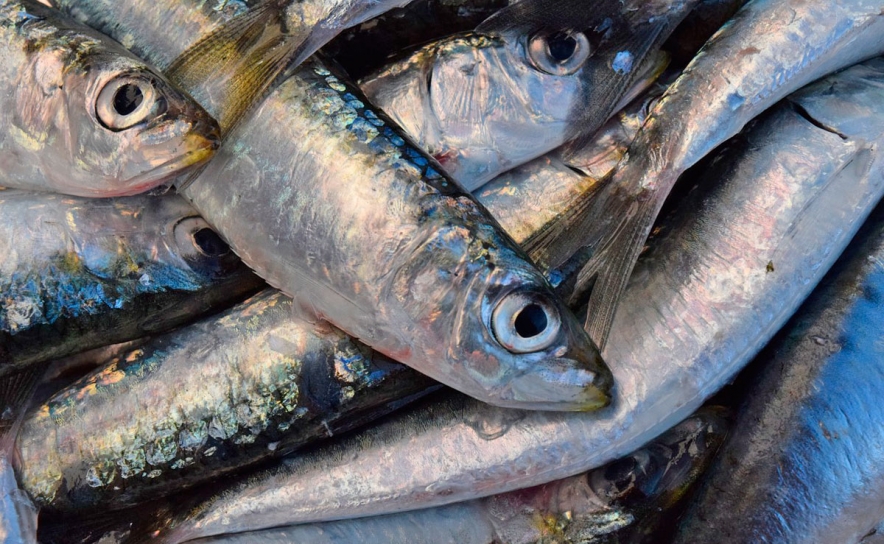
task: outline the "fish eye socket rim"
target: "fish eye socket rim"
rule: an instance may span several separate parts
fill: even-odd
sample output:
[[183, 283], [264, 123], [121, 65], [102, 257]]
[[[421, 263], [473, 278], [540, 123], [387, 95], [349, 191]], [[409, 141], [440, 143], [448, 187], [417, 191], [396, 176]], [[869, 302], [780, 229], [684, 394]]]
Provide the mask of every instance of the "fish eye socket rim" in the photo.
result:
[[[182, 257], [186, 259], [196, 257], [206, 259], [215, 259], [219, 260], [227, 258], [234, 252], [228, 245], [228, 250], [224, 253], [215, 255], [206, 253], [199, 245], [194, 238], [195, 234], [201, 230], [206, 228], [211, 230], [220, 237], [215, 229], [200, 215], [195, 214], [183, 217], [176, 222], [172, 227], [173, 235], [177, 248], [182, 252]], [[191, 222], [195, 224], [187, 226]]]
[[[496, 305], [492, 312], [491, 321], [491, 332], [497, 342], [509, 352], [517, 354], [533, 353], [545, 350], [554, 344], [559, 335], [562, 324], [562, 318], [557, 308], [543, 294], [527, 291], [514, 291], [506, 294]], [[546, 323], [545, 327], [535, 335], [527, 337], [520, 334], [517, 329], [516, 322], [523, 311], [531, 306], [536, 306], [543, 310]]]
[[579, 71], [593, 54], [593, 50], [588, 37], [582, 32], [566, 32], [567, 36], [575, 40], [575, 49], [569, 58], [561, 61], [555, 59], [552, 55], [549, 44], [550, 38], [563, 33], [557, 32], [540, 31], [528, 36], [525, 46], [526, 55], [530, 64], [537, 70], [553, 76], [569, 76]]
[[[94, 108], [96, 118], [103, 127], [113, 132], [121, 132], [132, 128], [146, 121], [153, 111], [162, 104], [162, 95], [157, 89], [154, 78], [137, 72], [126, 72], [115, 76], [105, 83], [101, 90], [97, 93]], [[115, 104], [117, 93], [126, 85], [133, 85], [138, 88], [142, 96], [141, 102], [130, 112], [124, 115], [116, 111]]]

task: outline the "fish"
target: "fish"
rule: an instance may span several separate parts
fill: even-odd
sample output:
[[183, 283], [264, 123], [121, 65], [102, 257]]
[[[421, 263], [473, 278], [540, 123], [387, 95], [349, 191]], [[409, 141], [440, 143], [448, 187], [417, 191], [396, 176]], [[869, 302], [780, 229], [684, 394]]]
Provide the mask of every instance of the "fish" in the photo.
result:
[[[611, 386], [610, 372], [571, 311], [558, 299], [545, 277], [481, 206], [444, 174], [438, 163], [415, 147], [381, 111], [374, 108], [335, 68], [314, 55], [295, 70], [229, 136], [199, 177], [177, 187], [247, 265], [272, 286], [293, 297], [304, 320], [327, 321], [376, 350], [454, 388], [496, 405], [548, 410], [594, 410], [609, 403]], [[67, 10], [75, 10], [92, 25], [117, 37], [142, 29], [136, 40], [150, 35], [144, 28], [157, 24], [158, 4], [144, 5], [145, 16], [120, 19], [113, 5], [88, 0], [66, 0]], [[181, 34], [164, 19], [165, 32], [173, 36]], [[191, 2], [191, 18], [205, 13]]]
[[10, 371], [101, 346], [168, 330], [206, 313], [245, 298], [263, 285], [238, 259], [211, 228], [184, 199], [177, 195], [120, 197], [115, 199], [95, 199], [13, 190], [0, 191], [0, 254], [5, 255], [0, 264], [0, 378]]
[[36, 406], [24, 419], [17, 443], [19, 484], [41, 510], [76, 513], [115, 510], [153, 500], [220, 477], [233, 470], [288, 453], [312, 441], [340, 434], [440, 387], [437, 383], [380, 355], [332, 328], [320, 333], [311, 324], [292, 318], [292, 300], [274, 289], [266, 289], [237, 306], [119, 353], [93, 372]]
[[203, 36], [175, 59], [168, 68], [168, 74], [171, 79], [185, 88], [194, 90], [194, 94], [201, 103], [212, 102], [223, 131], [228, 133], [253, 105], [259, 101], [286, 70], [296, 67], [344, 29], [360, 24], [393, 8], [406, 6], [411, 0], [263, 0], [255, 3], [214, 30]]
[[[277, 466], [246, 478], [201, 504], [168, 531], [166, 542], [294, 524], [385, 514], [448, 504], [537, 485], [584, 472], [633, 451], [689, 415], [742, 368], [783, 325], [835, 261], [884, 193], [884, 177], [873, 155], [881, 139], [873, 132], [884, 125], [884, 69], [872, 62], [856, 68], [862, 75], [849, 71], [826, 78], [801, 98], [787, 100], [754, 122], [749, 129], [721, 149], [695, 176], [699, 183], [684, 196], [650, 243], [634, 273], [605, 351], [619, 387], [615, 402], [603, 411], [581, 414], [515, 410], [495, 407], [452, 393], [415, 408], [406, 408], [349, 437], [342, 437], [320, 448], [291, 456]], [[838, 95], [828, 91], [839, 81], [849, 82]], [[805, 106], [814, 100], [813, 114]]]
[[665, 199], [682, 172], [743, 128], [750, 120], [788, 94], [821, 77], [884, 52], [884, 11], [879, 0], [840, 0], [823, 4], [798, 0], [755, 0], [744, 5], [708, 42], [661, 99], [633, 143], [623, 164], [587, 213], [587, 227], [580, 232], [580, 242], [593, 253], [578, 280], [583, 291], [591, 289], [585, 327], [597, 345], [604, 348], [625, 285]]
[[259, 532], [197, 539], [193, 544], [226, 544], [310, 542], [331, 544], [366, 543], [400, 543], [517, 544], [549, 541], [600, 544], [604, 542], [638, 542], [677, 511], [678, 505], [707, 467], [725, 436], [728, 426], [725, 412], [717, 406], [700, 410], [651, 443], [623, 458], [587, 473], [528, 489], [452, 505], [378, 517], [272, 529]]
[[[101, 371], [60, 392], [29, 415], [20, 438], [22, 484], [44, 510], [59, 512], [55, 524], [71, 524], [66, 515], [81, 516], [84, 511], [113, 510], [142, 503], [273, 456], [280, 456], [300, 446], [366, 422], [433, 389], [426, 378], [402, 365], [396, 365], [335, 330], [319, 332], [291, 315], [291, 300], [270, 288], [232, 310], [147, 342], [137, 342], [130, 351], [111, 350], [113, 361]], [[563, 166], [561, 157], [514, 170], [507, 177], [506, 189], [478, 197], [518, 243], [549, 223], [548, 210], [523, 205], [544, 193], [551, 208], [565, 207], [594, 189], [599, 180]], [[615, 167], [617, 153], [625, 149], [647, 112], [647, 102], [664, 90], [657, 85], [622, 115], [616, 116], [586, 149], [572, 154], [585, 170], [603, 178], [601, 171]], [[281, 415], [266, 415], [279, 404], [249, 403], [248, 417], [262, 422], [259, 426], [238, 425], [237, 431], [185, 449], [179, 444], [192, 440], [186, 426], [227, 428], [219, 422], [237, 421], [241, 414], [227, 400], [236, 390], [239, 399], [255, 386], [251, 376], [272, 376], [261, 384], [275, 396], [299, 398], [282, 416], [298, 415], [294, 422], [283, 419], [284, 430], [271, 423]], [[153, 466], [131, 451], [159, 450], [157, 443], [171, 440], [179, 447], [165, 446], [173, 458], [156, 459]], [[146, 476], [133, 475], [127, 459], [138, 458]], [[201, 384], [219, 382], [213, 374], [222, 371], [230, 376], [208, 392]], [[60, 452], [45, 443], [49, 439], [72, 446]], [[169, 375], [180, 376], [174, 389], [162, 386]], [[162, 512], [145, 516], [146, 507], [139, 509], [138, 519], [163, 518]], [[158, 505], [161, 511], [181, 510], [180, 500], [173, 505]], [[167, 414], [187, 414], [186, 423]], [[197, 372], [193, 370], [194, 361], [200, 362]], [[259, 390], [255, 398], [268, 397]]]
[[853, 246], [780, 335], [779, 339], [754, 363], [760, 371], [742, 383], [747, 393], [736, 418], [734, 431], [704, 481], [701, 493], [691, 505], [674, 541], [678, 543], [751, 542], [858, 542], [875, 527], [884, 515], [884, 501], [880, 422], [883, 416], [878, 400], [884, 387], [884, 359], [881, 352], [878, 326], [884, 319], [884, 307], [880, 298], [884, 292], [884, 216], [879, 209]]
[[170, 181], [173, 177], [210, 159], [219, 143], [218, 124], [191, 98], [171, 84], [159, 71], [132, 55], [116, 42], [33, 0], [3, 0], [0, 6], [0, 76], [7, 90], [0, 99], [0, 117], [4, 129], [0, 130], [0, 183], [3, 187], [63, 193], [83, 197], [111, 197], [142, 193]]
[[579, 136], [591, 134], [625, 104], [620, 102], [653, 66], [646, 64], [678, 23], [694, 7], [695, 0], [657, 0], [653, 2], [609, 0], [594, 3], [593, 9], [575, 6], [574, 0], [523, 0], [501, 10], [478, 26], [475, 32], [452, 36], [431, 44], [363, 79], [359, 85], [371, 102], [386, 112], [464, 188], [473, 191], [503, 172], [538, 157]]

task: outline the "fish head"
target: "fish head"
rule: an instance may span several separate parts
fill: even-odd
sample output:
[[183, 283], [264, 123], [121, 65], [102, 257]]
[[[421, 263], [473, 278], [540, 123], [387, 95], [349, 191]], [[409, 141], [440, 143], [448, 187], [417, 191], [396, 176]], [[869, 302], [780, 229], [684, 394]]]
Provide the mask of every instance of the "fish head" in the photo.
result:
[[219, 128], [214, 119], [188, 95], [177, 89], [156, 71], [130, 55], [96, 47], [81, 54], [62, 71], [59, 78], [61, 101], [53, 105], [61, 107], [53, 122], [55, 132], [53, 152], [58, 162], [49, 168], [55, 185], [62, 191], [81, 196], [117, 196], [137, 194], [161, 185], [187, 169], [207, 161], [219, 144]]
[[229, 247], [183, 198], [173, 193], [159, 196], [144, 196], [121, 199], [106, 199], [85, 202], [80, 211], [73, 211], [70, 215], [76, 222], [76, 229], [71, 233], [78, 253], [78, 260], [91, 276], [138, 283], [137, 292], [160, 292], [168, 290], [193, 291], [233, 276], [246, 268]]
[[649, 70], [649, 63], [657, 65], [662, 60], [654, 54], [662, 40], [686, 13], [689, 2], [667, 2], [668, 9], [639, 7], [640, 2], [600, 1], [589, 9], [570, 0], [523, 0], [491, 17], [474, 32], [452, 36], [421, 49], [405, 60], [363, 80], [362, 87], [370, 99], [405, 128], [465, 189], [475, 189], [502, 172], [537, 157], [576, 137], [593, 133], [617, 110], [625, 96], [634, 96], [636, 87], [649, 85], [648, 73], [658, 74], [660, 70]]
[[[396, 299], [408, 301], [406, 322], [423, 328], [419, 335], [412, 325], [403, 328], [402, 345], [419, 346], [420, 353], [386, 353], [447, 385], [485, 402], [503, 407], [563, 411], [588, 411], [608, 405], [613, 379], [598, 350], [571, 312], [559, 299], [543, 276], [520, 250], [490, 225], [468, 220], [458, 225], [458, 217], [450, 216], [448, 221], [439, 220], [434, 232], [412, 252], [408, 263], [398, 269], [393, 289]], [[431, 339], [429, 344], [417, 345], [425, 338]], [[467, 196], [458, 199], [470, 203]]]

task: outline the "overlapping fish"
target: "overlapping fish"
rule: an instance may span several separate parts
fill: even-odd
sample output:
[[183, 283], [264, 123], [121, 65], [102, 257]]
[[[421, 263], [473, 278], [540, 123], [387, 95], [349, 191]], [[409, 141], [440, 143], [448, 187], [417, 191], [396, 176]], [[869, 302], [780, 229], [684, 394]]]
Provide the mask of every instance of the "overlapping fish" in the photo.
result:
[[480, 25], [474, 33], [453, 36], [427, 46], [401, 62], [393, 64], [366, 78], [361, 85], [369, 99], [393, 118], [467, 190], [476, 189], [503, 172], [539, 156], [580, 135], [590, 135], [635, 95], [633, 85], [641, 84], [647, 72], [662, 69], [654, 53], [696, 2], [675, 0], [649, 2], [620, 0], [597, 2], [593, 9], [575, 9], [572, 1], [524, 0], [500, 11]]
[[[329, 321], [375, 349], [461, 391], [497, 405], [555, 410], [590, 410], [609, 403], [610, 373], [569, 310], [559, 301], [545, 279], [480, 206], [443, 173], [437, 163], [400, 135], [396, 126], [360, 98], [360, 92], [314, 56], [274, 90], [248, 120], [233, 131], [205, 172], [181, 191], [247, 263], [269, 283], [294, 297], [304, 314]], [[130, 22], [111, 4], [82, 0], [68, 0], [61, 4], [103, 31], [145, 42], [160, 28], [172, 35], [184, 33], [158, 17], [156, 3]], [[191, 7], [190, 20], [202, 16], [209, 31], [213, 24], [196, 2], [172, 3]], [[154, 40], [152, 48], [164, 48], [170, 39]]]
[[[450, 503], [537, 484], [585, 471], [633, 450], [686, 416], [739, 370], [783, 324], [829, 268], [884, 192], [884, 180], [873, 154], [878, 142], [872, 131], [881, 124], [884, 73], [870, 63], [858, 79], [852, 71], [827, 78], [810, 90], [783, 103], [722, 152], [698, 177], [717, 181], [685, 198], [642, 259], [617, 318], [605, 354], [612, 362], [620, 393], [614, 406], [597, 414], [568, 414], [500, 409], [455, 395], [392, 417], [348, 439], [291, 459], [214, 497], [171, 529], [170, 541], [305, 522], [380, 514]], [[828, 90], [841, 79], [850, 83], [845, 94], [833, 95]], [[836, 131], [825, 128], [837, 119]]]

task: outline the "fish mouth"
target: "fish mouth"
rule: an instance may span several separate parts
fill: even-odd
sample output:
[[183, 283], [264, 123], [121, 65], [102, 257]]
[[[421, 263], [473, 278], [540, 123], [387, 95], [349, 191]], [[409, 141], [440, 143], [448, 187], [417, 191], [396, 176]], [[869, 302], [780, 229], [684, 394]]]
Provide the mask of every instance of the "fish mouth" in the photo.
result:
[[220, 145], [220, 136], [216, 129], [215, 133], [204, 134], [197, 132], [191, 132], [184, 137], [181, 146], [184, 152], [142, 173], [127, 179], [121, 185], [120, 190], [106, 196], [122, 196], [138, 194], [172, 181], [181, 175], [206, 162], [213, 156]]
[[536, 370], [513, 379], [509, 386], [512, 396], [510, 401], [506, 403], [507, 407], [536, 410], [579, 412], [594, 411], [607, 406], [611, 403], [614, 380], [610, 371], [598, 356], [596, 361], [592, 361], [588, 364], [566, 358], [558, 358], [541, 370]]

